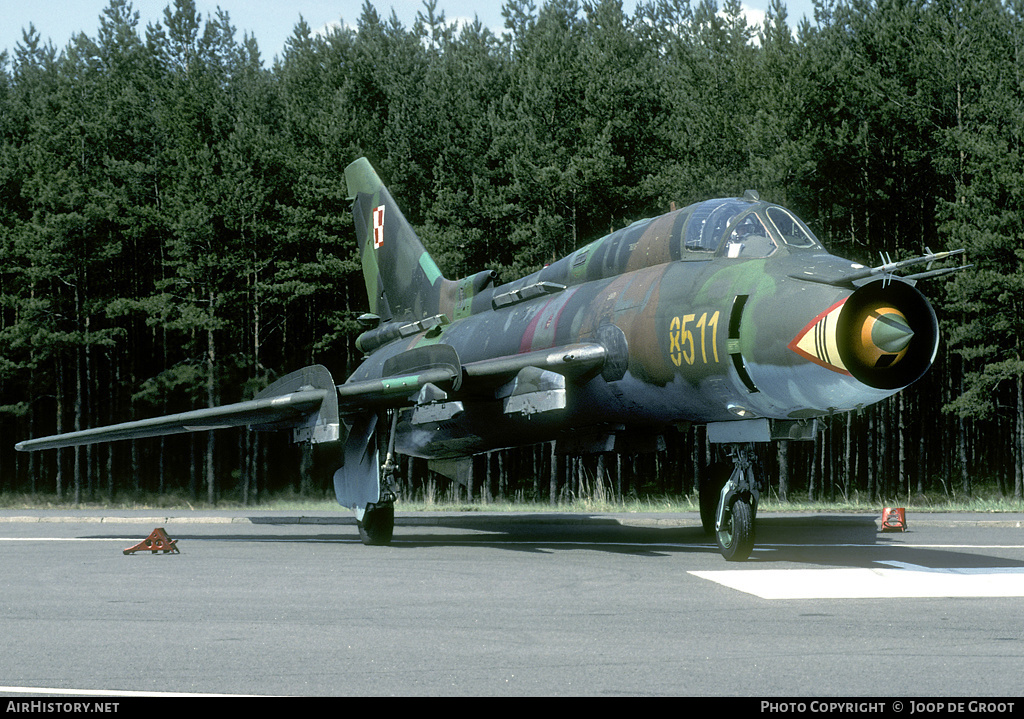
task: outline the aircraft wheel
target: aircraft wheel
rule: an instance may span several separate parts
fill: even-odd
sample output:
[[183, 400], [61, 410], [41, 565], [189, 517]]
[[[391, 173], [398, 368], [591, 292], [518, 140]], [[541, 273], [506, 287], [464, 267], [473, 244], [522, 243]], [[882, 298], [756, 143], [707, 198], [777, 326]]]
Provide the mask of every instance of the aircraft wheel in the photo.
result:
[[729, 478], [732, 470], [732, 463], [718, 462], [709, 466], [707, 477], [700, 482], [699, 489], [699, 503], [701, 520], [704, 533], [708, 536], [714, 536], [718, 503], [722, 489]]
[[394, 522], [394, 506], [391, 502], [381, 505], [368, 505], [364, 513], [362, 521], [358, 523], [360, 539], [364, 545], [378, 546], [390, 544], [393, 536]]
[[724, 526], [717, 533], [717, 539], [721, 554], [727, 561], [743, 561], [747, 559], [752, 551], [754, 544], [754, 531], [753, 510], [750, 504], [744, 498], [739, 498], [734, 501]]

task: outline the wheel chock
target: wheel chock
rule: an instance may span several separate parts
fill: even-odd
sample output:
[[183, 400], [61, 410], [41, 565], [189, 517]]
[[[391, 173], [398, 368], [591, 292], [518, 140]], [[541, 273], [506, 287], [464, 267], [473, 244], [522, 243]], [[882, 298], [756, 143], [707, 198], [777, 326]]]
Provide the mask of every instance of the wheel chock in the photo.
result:
[[138, 551], [150, 551], [154, 554], [161, 551], [164, 553], [180, 553], [176, 545], [177, 540], [170, 539], [163, 528], [156, 528], [148, 537], [137, 544], [123, 550], [123, 554], [127, 555], [132, 554]]
[[883, 511], [881, 527], [882, 532], [906, 531], [906, 521], [904, 508], [893, 508], [885, 507]]

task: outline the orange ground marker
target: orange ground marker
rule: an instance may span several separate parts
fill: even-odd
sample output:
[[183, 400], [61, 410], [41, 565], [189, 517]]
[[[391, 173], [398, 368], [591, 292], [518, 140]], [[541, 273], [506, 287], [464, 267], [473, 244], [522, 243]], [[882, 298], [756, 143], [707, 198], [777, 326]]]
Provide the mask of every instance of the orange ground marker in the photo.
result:
[[904, 508], [890, 508], [887, 507], [883, 509], [881, 532], [894, 531], [904, 532], [907, 528]]

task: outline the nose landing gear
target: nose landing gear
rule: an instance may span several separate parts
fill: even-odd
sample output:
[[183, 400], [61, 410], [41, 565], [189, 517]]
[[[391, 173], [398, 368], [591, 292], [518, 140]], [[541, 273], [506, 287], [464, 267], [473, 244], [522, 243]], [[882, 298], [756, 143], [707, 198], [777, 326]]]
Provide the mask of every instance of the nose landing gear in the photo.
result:
[[752, 444], [727, 444], [732, 463], [731, 473], [726, 474], [729, 470], [728, 464], [716, 464], [711, 468], [710, 477], [700, 486], [700, 502], [702, 523], [706, 533], [714, 534], [721, 554], [727, 561], [743, 561], [750, 557], [755, 541], [754, 522], [761, 489], [753, 467], [755, 461]]

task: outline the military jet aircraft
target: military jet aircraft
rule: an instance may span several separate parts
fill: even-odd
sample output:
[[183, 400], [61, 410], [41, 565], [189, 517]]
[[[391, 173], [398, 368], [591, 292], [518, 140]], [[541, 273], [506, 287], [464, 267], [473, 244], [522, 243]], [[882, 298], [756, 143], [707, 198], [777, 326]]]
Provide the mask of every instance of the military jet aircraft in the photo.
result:
[[[920, 378], [932, 364], [939, 344], [936, 315], [914, 282], [963, 268], [930, 269], [930, 264], [961, 251], [941, 252], [870, 268], [829, 254], [799, 217], [749, 191], [742, 197], [704, 201], [615, 231], [526, 277], [499, 286], [489, 270], [458, 280], [446, 280], [368, 161], [361, 158], [345, 169], [370, 311], [359, 319], [365, 330], [355, 341], [365, 361], [339, 386], [325, 367], [312, 365], [281, 378], [250, 401], [25, 441], [17, 449], [34, 450], [236, 426], [257, 430], [290, 429], [294, 441], [312, 442], [336, 457], [331, 467], [338, 503], [354, 510], [364, 544], [386, 544], [393, 538], [395, 453], [428, 459], [432, 469], [458, 479], [475, 452], [553, 440], [574, 451], [613, 451], [648, 443], [671, 426], [706, 425], [709, 441], [725, 445], [732, 460], [700, 486], [702, 520], [727, 560], [745, 560], [754, 547], [754, 521], [763, 479], [755, 475], [751, 443], [815, 437], [817, 418], [877, 403]], [[893, 272], [926, 262], [928, 270], [901, 278]]]

